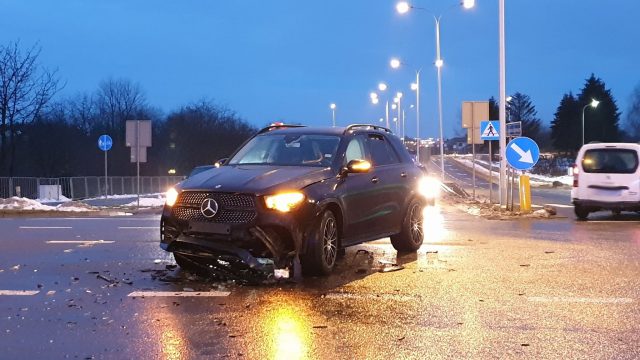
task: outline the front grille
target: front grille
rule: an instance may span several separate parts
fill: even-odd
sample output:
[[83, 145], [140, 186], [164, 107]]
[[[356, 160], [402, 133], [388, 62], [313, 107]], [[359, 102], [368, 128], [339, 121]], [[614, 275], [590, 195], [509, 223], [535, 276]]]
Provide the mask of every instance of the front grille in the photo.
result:
[[[222, 193], [195, 191], [185, 191], [180, 194], [172, 211], [174, 216], [180, 220], [193, 221], [209, 221], [219, 223], [226, 223], [237, 224], [248, 223], [252, 221], [256, 218], [255, 197], [247, 194]], [[211, 198], [217, 201], [219, 207], [216, 215], [211, 219], [206, 218], [200, 211], [200, 207], [202, 203], [206, 198]]]

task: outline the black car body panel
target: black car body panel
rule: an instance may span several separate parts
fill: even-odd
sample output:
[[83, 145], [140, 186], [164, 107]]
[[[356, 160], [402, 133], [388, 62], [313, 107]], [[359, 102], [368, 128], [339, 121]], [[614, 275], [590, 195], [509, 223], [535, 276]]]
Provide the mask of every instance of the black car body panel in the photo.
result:
[[[178, 200], [172, 207], [165, 205], [161, 219], [161, 247], [168, 251], [200, 256], [223, 254], [238, 256], [250, 266], [259, 267], [261, 258], [273, 259], [276, 267], [283, 267], [307, 251], [306, 240], [324, 209], [330, 209], [337, 219], [340, 236], [340, 248], [397, 234], [400, 230], [409, 202], [417, 196], [417, 183], [426, 171], [414, 162], [398, 138], [373, 126], [353, 128], [276, 128], [260, 132], [256, 136], [268, 136], [272, 134], [297, 136], [307, 134], [334, 135], [341, 138], [327, 166], [293, 166], [233, 164], [238, 149], [223, 166], [203, 172], [185, 180], [177, 186]], [[398, 159], [396, 163], [372, 167], [367, 173], [345, 173], [347, 145], [358, 135], [362, 142], [383, 140], [387, 142]], [[295, 190], [304, 194], [304, 201], [289, 213], [266, 208], [264, 196]], [[201, 208], [206, 198], [215, 200], [217, 213], [211, 218], [206, 218]], [[371, 156], [366, 149], [366, 157]]]

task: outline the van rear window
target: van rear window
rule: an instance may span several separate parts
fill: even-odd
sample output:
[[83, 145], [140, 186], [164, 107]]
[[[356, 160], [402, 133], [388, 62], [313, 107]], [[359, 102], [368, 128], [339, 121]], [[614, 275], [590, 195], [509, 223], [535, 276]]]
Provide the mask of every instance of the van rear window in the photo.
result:
[[638, 166], [638, 156], [636, 150], [622, 149], [592, 149], [585, 152], [582, 162], [582, 166], [585, 173], [607, 173], [628, 174], [635, 173]]

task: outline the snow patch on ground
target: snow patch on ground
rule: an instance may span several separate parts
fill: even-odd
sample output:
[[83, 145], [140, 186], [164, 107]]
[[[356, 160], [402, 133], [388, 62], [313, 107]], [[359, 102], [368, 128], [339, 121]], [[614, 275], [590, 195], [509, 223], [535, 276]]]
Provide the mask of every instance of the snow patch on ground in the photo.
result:
[[73, 201], [63, 195], [59, 195], [59, 198], [42, 198], [36, 199], [37, 202], [42, 203], [61, 202], [66, 202]]
[[26, 198], [14, 197], [6, 199], [0, 199], [0, 210], [20, 210], [43, 211], [57, 211], [74, 212], [97, 211], [98, 209], [83, 203], [74, 201], [70, 201], [56, 206], [52, 206], [41, 204], [39, 201]]
[[[160, 195], [158, 195], [154, 197], [148, 197], [140, 198], [140, 207], [160, 207], [164, 206], [165, 200], [164, 196]], [[122, 206], [124, 207], [136, 207], [138, 204], [137, 200], [136, 200], [124, 205]]]
[[[542, 186], [551, 185], [556, 181], [569, 186], [573, 185], [573, 177], [568, 175], [554, 177], [537, 174], [533, 174], [529, 172], [524, 173], [530, 177], [530, 184], [533, 186]], [[489, 175], [489, 169], [488, 171], [489, 163], [486, 161], [480, 160], [476, 160], [476, 172], [483, 173], [481, 174]], [[473, 162], [471, 159], [463, 158], [455, 158], [458, 162], [469, 169], [473, 168]], [[494, 177], [499, 170], [499, 163], [493, 163], [492, 166]]]

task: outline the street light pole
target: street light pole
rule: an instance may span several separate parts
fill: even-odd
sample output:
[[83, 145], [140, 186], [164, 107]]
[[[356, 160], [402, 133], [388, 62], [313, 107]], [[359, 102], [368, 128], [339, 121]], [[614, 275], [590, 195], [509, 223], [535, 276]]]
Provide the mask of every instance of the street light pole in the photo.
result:
[[439, 116], [440, 156], [441, 175], [444, 182], [445, 178], [444, 161], [443, 125], [442, 104], [442, 82], [441, 69], [443, 65], [443, 62], [441, 58], [440, 45], [440, 20], [441, 16], [437, 17], [434, 16], [436, 27], [436, 59], [435, 64], [437, 69], [438, 91], [438, 112]]
[[585, 143], [585, 112], [586, 108], [590, 106], [595, 109], [598, 106], [599, 102], [598, 100], [592, 99], [592, 102], [584, 106], [582, 110], [582, 145], [586, 144]]
[[330, 107], [332, 111], [332, 126], [335, 127], [336, 125], [335, 116], [336, 104], [331, 102]]
[[506, 71], [505, 42], [505, 0], [499, 0], [499, 95], [500, 99], [499, 110], [500, 129], [501, 129], [499, 136], [500, 156], [500, 194], [499, 199], [501, 207], [505, 205], [507, 188], [506, 165], [506, 81]]

